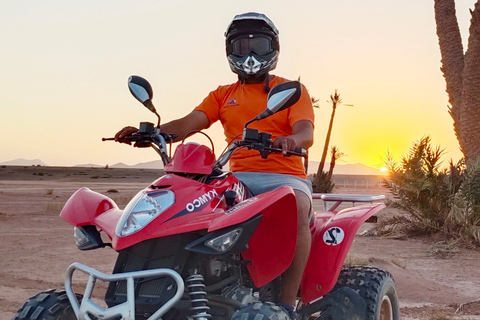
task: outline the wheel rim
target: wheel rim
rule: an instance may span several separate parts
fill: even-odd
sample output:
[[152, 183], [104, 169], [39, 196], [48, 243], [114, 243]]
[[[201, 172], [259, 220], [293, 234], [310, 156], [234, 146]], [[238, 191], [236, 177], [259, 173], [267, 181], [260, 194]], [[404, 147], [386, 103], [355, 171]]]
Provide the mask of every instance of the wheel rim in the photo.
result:
[[380, 307], [379, 320], [393, 320], [393, 311], [392, 304], [390, 298], [386, 295], [385, 295], [382, 300]]

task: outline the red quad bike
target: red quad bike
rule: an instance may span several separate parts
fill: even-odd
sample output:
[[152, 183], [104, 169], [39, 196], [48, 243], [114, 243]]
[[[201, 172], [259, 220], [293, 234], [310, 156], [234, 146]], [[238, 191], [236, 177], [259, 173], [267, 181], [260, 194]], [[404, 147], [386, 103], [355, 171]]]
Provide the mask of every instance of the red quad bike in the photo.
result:
[[[160, 131], [160, 117], [152, 104], [153, 90], [145, 79], [133, 75], [128, 82], [131, 93], [158, 117], [158, 125], [141, 123], [139, 131], [128, 138], [138, 146], [153, 147], [162, 158], [166, 173], [137, 194], [122, 211], [112, 199], [84, 187], [73, 194], [60, 213], [61, 218], [74, 226], [75, 241], [80, 250], [90, 250], [109, 246], [119, 253], [112, 274], [106, 274], [79, 263], [73, 263], [66, 272], [64, 291], [45, 291], [31, 298], [19, 310], [14, 319], [142, 320], [147, 319], [217, 320], [232, 319], [238, 320], [289, 319], [285, 310], [275, 304], [280, 294], [281, 276], [293, 260], [297, 230], [297, 216], [294, 192], [289, 186], [282, 187], [264, 194], [252, 195], [232, 173], [221, 170], [235, 151], [241, 148], [258, 150], [262, 158], [282, 150], [272, 148], [271, 135], [247, 127], [251, 122], [260, 120], [291, 106], [300, 98], [301, 86], [298, 82], [289, 82], [278, 85], [269, 92], [266, 110], [245, 124], [243, 136], [231, 143], [217, 160], [211, 148], [195, 143], [180, 143], [171, 159], [166, 149], [175, 137]], [[335, 201], [334, 205], [322, 212], [315, 212], [311, 224], [312, 243], [310, 255], [298, 295], [298, 319], [346, 319], [399, 320], [399, 309], [394, 280], [388, 272], [372, 267], [342, 267], [355, 235], [361, 224], [385, 207], [383, 203], [372, 203], [383, 196], [321, 195], [324, 201]], [[73, 272], [86, 273], [85, 292], [81, 295], [73, 291]], [[97, 281], [108, 282], [102, 306], [98, 305], [93, 295]], [[342, 201], [371, 203], [335, 211]], [[290, 156], [305, 156], [305, 150], [295, 150]], [[111, 243], [103, 243], [101, 231], [109, 237]]]

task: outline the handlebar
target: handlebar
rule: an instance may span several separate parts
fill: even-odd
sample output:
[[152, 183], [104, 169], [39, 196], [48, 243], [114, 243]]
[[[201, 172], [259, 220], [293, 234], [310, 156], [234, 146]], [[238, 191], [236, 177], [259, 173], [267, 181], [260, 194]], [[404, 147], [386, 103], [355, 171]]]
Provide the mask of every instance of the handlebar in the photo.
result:
[[[129, 140], [133, 141], [138, 140], [140, 139], [135, 137], [137, 136], [129, 135], [131, 136], [125, 136], [123, 139]], [[109, 138], [102, 138], [102, 141], [115, 141], [115, 137], [111, 137]]]
[[[160, 132], [161, 129], [153, 127], [153, 124], [147, 123], [140, 123], [140, 130], [134, 134], [123, 137], [123, 139], [128, 141], [135, 142], [134, 146], [139, 148], [152, 147], [160, 156], [164, 165], [168, 164], [170, 162], [170, 158], [166, 150], [166, 146], [167, 142], [171, 143], [178, 135], [175, 134], [171, 135], [164, 132]], [[102, 141], [115, 141], [115, 138], [102, 138]]]
[[[236, 150], [240, 148], [245, 148], [259, 151], [262, 158], [266, 159], [270, 153], [283, 153], [282, 148], [273, 148], [272, 145], [271, 134], [262, 132], [259, 132], [255, 129], [245, 128], [243, 135], [242, 140], [234, 141], [222, 155], [218, 159], [212, 169], [216, 168], [220, 169], [225, 165]], [[135, 142], [135, 147], [152, 147], [162, 158], [164, 165], [168, 164], [170, 162], [170, 158], [167, 154], [166, 149], [166, 144], [171, 143], [179, 136], [175, 134], [170, 135], [170, 134], [164, 132], [160, 132], [159, 128], [146, 128], [149, 130], [141, 130], [131, 135], [122, 138], [128, 141]], [[299, 156], [304, 158], [308, 157], [306, 150], [300, 147], [295, 147], [295, 149], [286, 152], [285, 156]], [[115, 141], [114, 137], [109, 138], [102, 138], [102, 141]]]
[[[248, 142], [244, 140], [238, 140], [233, 142], [220, 156], [215, 163], [214, 168], [221, 169], [228, 161], [235, 151], [239, 148], [245, 147], [249, 149], [253, 149], [259, 151], [262, 158], [267, 158], [269, 153], [283, 153], [283, 150], [280, 148], [276, 148], [270, 147], [271, 143], [270, 139], [258, 142]], [[306, 150], [300, 147], [295, 147], [294, 151], [287, 151], [287, 156], [299, 156], [307, 159], [308, 155]]]

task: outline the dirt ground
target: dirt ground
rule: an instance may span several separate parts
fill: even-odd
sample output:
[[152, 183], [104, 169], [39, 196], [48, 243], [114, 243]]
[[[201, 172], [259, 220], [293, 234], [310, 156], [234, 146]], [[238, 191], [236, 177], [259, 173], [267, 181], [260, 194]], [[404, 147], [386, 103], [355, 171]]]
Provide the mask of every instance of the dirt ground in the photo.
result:
[[[86, 186], [95, 191], [108, 195], [122, 207], [138, 191], [146, 186], [160, 174], [160, 170], [87, 168], [21, 167], [2, 166], [0, 173], [0, 320], [12, 319], [16, 311], [29, 297], [42, 290], [63, 287], [65, 269], [73, 262], [78, 261], [107, 273], [111, 272], [115, 258], [115, 252], [109, 248], [83, 252], [79, 251], [74, 243], [72, 227], [59, 218], [58, 214], [68, 197], [80, 187]], [[373, 234], [367, 231], [375, 226], [366, 223], [358, 233], [346, 263], [377, 266], [390, 271], [394, 276], [401, 305], [401, 319], [409, 320], [416, 319], [438, 320], [459, 319], [480, 319], [480, 250], [459, 249], [446, 255], [442, 253], [439, 239], [417, 239], [399, 240], [361, 234]], [[368, 189], [338, 188], [335, 193], [388, 194], [387, 190], [377, 187]], [[393, 209], [388, 208], [379, 213], [379, 218], [396, 213]], [[323, 206], [320, 200], [315, 200], [315, 208], [320, 211]]]

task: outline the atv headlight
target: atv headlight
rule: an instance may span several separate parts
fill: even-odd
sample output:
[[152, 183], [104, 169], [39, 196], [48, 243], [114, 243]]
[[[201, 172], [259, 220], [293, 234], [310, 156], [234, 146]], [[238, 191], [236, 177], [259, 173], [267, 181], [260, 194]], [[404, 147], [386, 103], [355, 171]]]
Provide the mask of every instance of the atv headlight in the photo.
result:
[[175, 196], [174, 191], [166, 190], [148, 193], [142, 190], [131, 200], [125, 208], [121, 218], [120, 219], [116, 229], [116, 234], [119, 236], [125, 236], [130, 235], [140, 230], [157, 217], [168, 208], [175, 203]]
[[218, 252], [225, 252], [227, 251], [234, 246], [238, 239], [239, 239], [242, 232], [242, 228], [237, 228], [233, 230], [210, 240], [205, 241], [205, 246], [209, 247], [217, 251]]
[[105, 247], [105, 245], [102, 240], [100, 233], [95, 226], [91, 225], [87, 225], [74, 228], [74, 238], [76, 244], [80, 250], [88, 250]]

